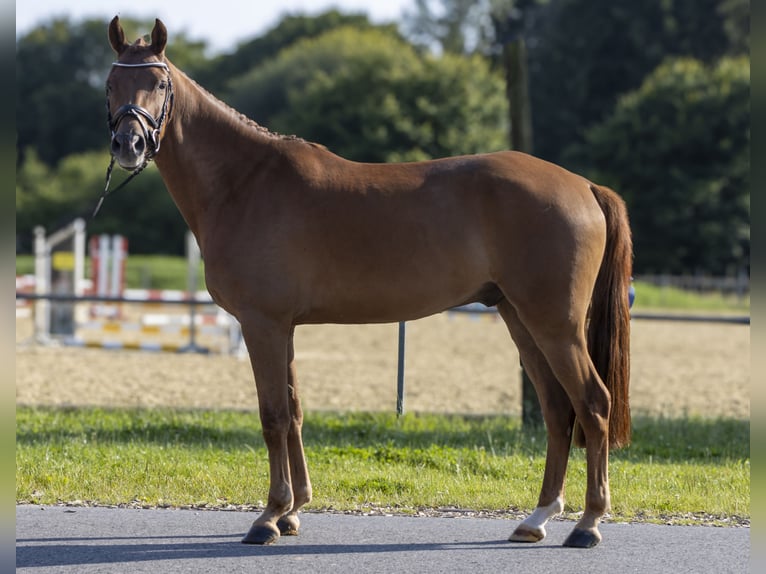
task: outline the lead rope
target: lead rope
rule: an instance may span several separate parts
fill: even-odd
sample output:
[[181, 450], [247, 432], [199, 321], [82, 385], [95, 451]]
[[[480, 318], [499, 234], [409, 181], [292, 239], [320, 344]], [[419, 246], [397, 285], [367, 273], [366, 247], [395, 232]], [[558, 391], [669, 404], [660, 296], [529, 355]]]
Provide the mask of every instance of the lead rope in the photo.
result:
[[103, 191], [91, 216], [91, 219], [94, 219], [101, 207], [107, 195], [115, 192], [127, 185], [132, 179], [145, 169], [149, 162], [145, 159], [142, 165], [135, 169], [128, 178], [127, 178], [116, 188], [110, 192], [109, 188], [111, 177], [115, 162], [115, 157], [112, 156], [106, 175], [106, 179], [104, 191]]

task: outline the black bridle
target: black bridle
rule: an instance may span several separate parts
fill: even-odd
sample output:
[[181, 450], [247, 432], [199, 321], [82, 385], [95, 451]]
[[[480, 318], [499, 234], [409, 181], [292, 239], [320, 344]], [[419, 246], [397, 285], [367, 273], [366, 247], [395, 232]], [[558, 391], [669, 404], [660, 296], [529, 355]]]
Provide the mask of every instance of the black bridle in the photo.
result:
[[156, 119], [149, 111], [142, 107], [134, 104], [126, 104], [118, 108], [112, 117], [108, 96], [108, 87], [107, 91], [107, 117], [111, 140], [115, 138], [117, 128], [122, 120], [129, 116], [135, 118], [141, 127], [147, 147], [142, 164], [133, 170], [129, 177], [122, 182], [117, 188], [109, 192], [110, 181], [116, 158], [112, 152], [110, 164], [107, 170], [105, 188], [95, 208], [91, 217], [95, 217], [108, 194], [113, 193], [126, 185], [136, 176], [143, 171], [160, 150], [162, 129], [172, 109], [174, 96], [172, 82], [168, 65], [162, 62], [149, 62], [133, 64], [114, 62], [111, 66], [130, 68], [156, 67], [163, 68], [168, 74], [164, 101], [159, 115]]

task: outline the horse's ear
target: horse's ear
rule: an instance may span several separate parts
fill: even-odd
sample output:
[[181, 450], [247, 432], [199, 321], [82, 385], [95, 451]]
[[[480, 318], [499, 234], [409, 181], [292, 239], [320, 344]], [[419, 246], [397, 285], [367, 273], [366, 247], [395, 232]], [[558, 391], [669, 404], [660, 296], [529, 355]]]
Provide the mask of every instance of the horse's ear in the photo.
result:
[[108, 29], [108, 35], [110, 43], [114, 51], [119, 55], [129, 46], [125, 39], [125, 34], [119, 21], [119, 17], [115, 16], [110, 23]]
[[156, 19], [154, 27], [151, 34], [151, 41], [152, 39], [151, 47], [152, 51], [159, 56], [162, 54], [167, 43], [167, 30], [164, 24], [158, 19]]

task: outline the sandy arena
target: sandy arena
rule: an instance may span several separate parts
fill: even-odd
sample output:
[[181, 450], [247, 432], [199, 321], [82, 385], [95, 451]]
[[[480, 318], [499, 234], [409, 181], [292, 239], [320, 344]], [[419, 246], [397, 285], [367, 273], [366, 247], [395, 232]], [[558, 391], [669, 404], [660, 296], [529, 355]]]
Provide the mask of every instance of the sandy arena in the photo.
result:
[[[18, 405], [78, 405], [257, 409], [257, 398], [248, 360], [215, 354], [209, 356], [146, 352], [44, 347], [31, 343], [31, 321], [17, 319], [16, 346], [16, 400]], [[634, 320], [632, 326], [632, 367], [631, 402], [634, 414], [749, 418], [750, 403], [750, 326]], [[520, 374], [518, 354], [502, 322], [495, 317], [442, 314], [407, 324], [405, 411], [513, 415], [520, 414]], [[297, 327], [295, 345], [302, 399], [305, 410], [364, 411], [395, 410], [396, 400], [397, 328], [396, 324], [353, 326], [328, 325]]]

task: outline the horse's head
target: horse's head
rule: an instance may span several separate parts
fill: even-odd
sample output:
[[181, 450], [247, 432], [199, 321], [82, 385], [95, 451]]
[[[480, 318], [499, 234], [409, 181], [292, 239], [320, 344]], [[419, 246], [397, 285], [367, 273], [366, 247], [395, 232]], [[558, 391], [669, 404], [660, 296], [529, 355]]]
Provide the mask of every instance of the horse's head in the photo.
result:
[[172, 109], [173, 93], [169, 67], [165, 60], [164, 51], [167, 40], [167, 30], [161, 21], [157, 19], [151, 35], [151, 44], [146, 44], [141, 38], [132, 44], [127, 43], [118, 16], [111, 21], [108, 30], [109, 42], [119, 58], [112, 66], [106, 85], [108, 118], [111, 135], [111, 152], [121, 167], [131, 170], [140, 170], [159, 151], [160, 143]]

